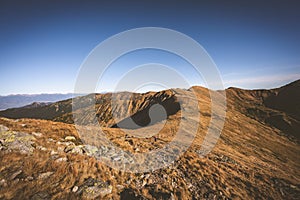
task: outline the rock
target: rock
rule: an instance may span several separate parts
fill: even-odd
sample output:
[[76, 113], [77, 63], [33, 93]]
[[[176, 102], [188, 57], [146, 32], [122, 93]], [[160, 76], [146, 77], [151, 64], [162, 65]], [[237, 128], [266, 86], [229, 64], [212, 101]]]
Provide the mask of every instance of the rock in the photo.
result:
[[13, 180], [12, 183], [14, 185], [18, 183], [19, 182], [19, 178], [17, 178]]
[[150, 185], [154, 183], [155, 182], [154, 179], [150, 178], [149, 178], [147, 182], [148, 185]]
[[5, 179], [2, 179], [0, 182], [0, 187], [6, 187], [7, 185], [7, 183]]
[[297, 186], [290, 184], [290, 187], [294, 189], [297, 189]]
[[10, 178], [10, 180], [14, 180], [16, 177], [22, 173], [22, 170], [19, 170], [13, 174]]
[[79, 188], [77, 187], [79, 186], [74, 186], [72, 190], [73, 193], [77, 192]]
[[98, 150], [98, 148], [94, 146], [90, 145], [85, 145], [83, 148], [83, 149], [88, 156], [95, 156], [97, 154]]
[[32, 136], [33, 135], [37, 137], [42, 137], [42, 133], [34, 132], [32, 132]]
[[2, 150], [6, 150], [8, 148], [4, 145], [4, 141], [0, 139], [0, 152]]
[[79, 154], [83, 154], [84, 150], [83, 149], [83, 145], [77, 145], [79, 146], [71, 145], [70, 146], [66, 146], [64, 150], [65, 153], [72, 153]]
[[48, 138], [48, 142], [55, 142], [57, 141], [51, 138]]
[[40, 174], [38, 177], [38, 179], [45, 179], [51, 176], [54, 172], [47, 172]]
[[63, 158], [59, 158], [54, 161], [56, 162], [65, 162], [69, 160], [65, 157], [61, 157]]
[[1, 125], [0, 126], [0, 131], [1, 133], [4, 132], [8, 131], [10, 129], [8, 127]]
[[83, 149], [83, 145], [78, 145], [77, 147], [76, 145], [72, 151], [72, 153], [81, 154], [83, 154], [84, 150]]
[[116, 187], [118, 191], [122, 191], [124, 188], [124, 186], [122, 185], [116, 185]]
[[67, 141], [76, 141], [76, 138], [73, 136], [66, 136], [64, 140]]
[[173, 193], [171, 193], [171, 196], [169, 200], [175, 200], [175, 198]]
[[103, 180], [99, 180], [89, 177], [91, 178], [86, 179], [84, 182], [79, 188], [77, 192], [78, 194], [82, 194], [82, 197], [85, 199], [89, 199], [102, 198], [112, 192], [112, 186], [106, 182], [101, 181]]
[[74, 146], [66, 146], [64, 149], [65, 154], [66, 153], [70, 153], [74, 148]]
[[[18, 151], [23, 154], [33, 153], [34, 148], [33, 146], [35, 138], [33, 136], [26, 133], [19, 132], [13, 131], [4, 131], [0, 133], [1, 149], [3, 150], [12, 151]], [[7, 129], [2, 127], [1, 129], [5, 130]]]
[[37, 146], [36, 148], [42, 151], [47, 151], [47, 148], [42, 146]]
[[57, 147], [57, 150], [60, 152], [64, 152], [64, 148], [62, 147]]
[[215, 155], [213, 158], [214, 161], [217, 162], [222, 162], [234, 164], [238, 164], [235, 160], [227, 156], [223, 155]]
[[137, 146], [137, 148], [134, 148], [135, 153], [136, 152], [140, 152], [140, 150]]
[[59, 153], [53, 150], [51, 150], [50, 155], [57, 155]]
[[32, 176], [28, 176], [25, 180], [26, 181], [32, 181], [34, 178]]
[[110, 160], [115, 161], [120, 161], [122, 159], [118, 156], [116, 155], [110, 158], [112, 159]]
[[145, 179], [147, 179], [152, 175], [150, 173], [145, 175]]
[[110, 185], [107, 187], [92, 186], [87, 188], [83, 191], [83, 197], [87, 199], [94, 199], [98, 197], [102, 198], [106, 196], [107, 195], [112, 193], [112, 186]]
[[147, 181], [145, 180], [143, 180], [141, 187], [144, 187], [147, 183]]

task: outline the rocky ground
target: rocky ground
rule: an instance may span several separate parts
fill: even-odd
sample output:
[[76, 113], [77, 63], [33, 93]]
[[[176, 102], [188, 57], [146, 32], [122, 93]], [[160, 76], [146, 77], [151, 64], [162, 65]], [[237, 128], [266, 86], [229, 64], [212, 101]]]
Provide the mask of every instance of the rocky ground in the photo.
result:
[[[148, 173], [127, 173], [110, 168], [93, 157], [96, 150], [87, 145], [82, 144], [73, 126], [61, 123], [41, 120], [12, 120], [1, 118], [1, 161], [0, 190], [2, 199], [127, 199], [250, 199], [262, 198], [277, 199], [297, 199], [300, 193], [299, 176], [299, 145], [291, 143], [288, 139], [278, 135], [273, 138], [279, 137], [274, 145], [266, 145], [258, 146], [255, 142], [266, 143], [259, 138], [250, 143], [246, 140], [242, 141], [221, 139], [213, 152], [202, 159], [196, 152], [201, 148], [195, 143], [188, 151], [169, 167]], [[131, 137], [123, 139], [134, 152], [136, 143], [131, 143]], [[259, 136], [253, 134], [253, 139]]]

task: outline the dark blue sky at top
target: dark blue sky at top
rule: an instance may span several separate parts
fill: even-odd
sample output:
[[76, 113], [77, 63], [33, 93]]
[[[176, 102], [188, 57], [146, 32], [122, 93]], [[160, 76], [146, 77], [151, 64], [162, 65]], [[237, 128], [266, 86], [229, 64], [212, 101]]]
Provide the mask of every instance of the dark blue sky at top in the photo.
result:
[[[300, 15], [300, 3], [296, 1], [109, 1], [105, 2], [97, 1], [10, 1], [1, 0], [0, 5], [0, 60], [1, 86], [0, 95], [22, 93], [61, 93], [72, 92], [78, 71], [82, 63], [91, 50], [104, 40], [113, 35], [129, 29], [149, 26], [170, 28], [190, 36], [202, 45], [210, 55], [216, 64], [226, 87], [232, 86], [246, 88], [267, 88], [276, 87], [300, 78], [300, 27], [299, 23]], [[113, 90], [113, 84], [130, 66], [154, 61], [173, 65], [176, 59], [169, 55], [165, 55], [155, 51], [147, 51], [129, 57], [110, 71], [107, 75], [108, 82], [98, 88], [106, 91]], [[174, 66], [179, 71], [186, 71], [187, 66], [179, 61]], [[201, 80], [197, 80], [192, 73], [186, 77], [191, 79], [191, 84], [201, 84]]]

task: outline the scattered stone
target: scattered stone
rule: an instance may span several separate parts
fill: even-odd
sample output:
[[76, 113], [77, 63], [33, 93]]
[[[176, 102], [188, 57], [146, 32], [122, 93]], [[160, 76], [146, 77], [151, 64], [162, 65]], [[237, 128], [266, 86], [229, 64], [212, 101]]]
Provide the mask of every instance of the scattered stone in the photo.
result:
[[294, 189], [297, 189], [297, 186], [290, 184], [290, 187]]
[[149, 178], [147, 182], [148, 185], [150, 185], [154, 183], [155, 182], [154, 179], [150, 178]]
[[51, 150], [50, 155], [57, 155], [59, 153], [53, 150]]
[[25, 180], [26, 181], [33, 181], [34, 178], [32, 176], [28, 176]]
[[106, 196], [107, 195], [112, 193], [112, 186], [110, 185], [107, 187], [101, 187], [95, 186], [87, 187], [83, 192], [83, 197], [87, 199], [94, 199], [98, 197], [102, 198]]
[[76, 138], [73, 136], [66, 136], [64, 140], [67, 141], [76, 141]]
[[47, 148], [42, 146], [37, 146], [36, 148], [42, 151], [47, 151]]
[[10, 129], [8, 127], [1, 125], [0, 126], [0, 131], [1, 133], [4, 132], [8, 131]]
[[83, 154], [84, 150], [83, 149], [83, 145], [77, 145], [79, 146], [72, 145], [68, 145], [70, 146], [66, 146], [64, 150], [65, 153], [72, 153], [79, 154]]
[[135, 153], [136, 152], [140, 152], [140, 150], [137, 146], [137, 148], [134, 148]]
[[60, 152], [64, 152], [64, 147], [57, 147], [57, 151]]
[[74, 186], [72, 190], [73, 193], [77, 192], [79, 188], [78, 186]]
[[214, 161], [217, 162], [222, 162], [234, 164], [238, 164], [235, 160], [227, 156], [223, 155], [215, 155], [213, 158]]
[[141, 187], [143, 188], [147, 183], [147, 182], [148, 181], [144, 180], [143, 179]]
[[7, 185], [7, 183], [5, 179], [2, 179], [0, 182], [0, 187], [6, 187]]
[[175, 200], [175, 198], [173, 193], [171, 193], [171, 196], [169, 200]]
[[83, 147], [83, 145], [77, 145], [79, 146], [75, 146], [75, 147], [72, 151], [72, 153], [81, 154], [85, 153], [84, 152]]
[[19, 170], [15, 172], [10, 178], [10, 180], [14, 180], [16, 177], [22, 173], [22, 170]]
[[69, 160], [65, 157], [62, 157], [57, 159], [56, 158], [55, 162], [65, 162]]
[[42, 133], [36, 132], [32, 132], [32, 136], [33, 135], [37, 137], [42, 137]]
[[91, 178], [86, 179], [84, 183], [81, 185], [76, 193], [78, 194], [82, 194], [82, 197], [85, 199], [94, 199], [99, 197], [102, 198], [112, 192], [112, 186], [106, 182], [101, 181], [90, 177]]
[[116, 187], [118, 191], [122, 191], [124, 188], [124, 186], [122, 185], [116, 185]]
[[85, 145], [83, 148], [83, 149], [88, 156], [95, 156], [97, 154], [98, 150], [98, 148], [94, 146], [90, 145]]
[[118, 156], [113, 156], [115, 157], [111, 157], [112, 161], [118, 161], [122, 159]]
[[47, 172], [40, 174], [38, 177], [38, 179], [45, 179], [49, 177], [53, 174], [55, 173], [53, 172]]
[[48, 138], [48, 142], [55, 142], [57, 141], [51, 138]]
[[14, 185], [18, 183], [19, 182], [19, 178], [17, 178], [13, 180], [12, 183]]

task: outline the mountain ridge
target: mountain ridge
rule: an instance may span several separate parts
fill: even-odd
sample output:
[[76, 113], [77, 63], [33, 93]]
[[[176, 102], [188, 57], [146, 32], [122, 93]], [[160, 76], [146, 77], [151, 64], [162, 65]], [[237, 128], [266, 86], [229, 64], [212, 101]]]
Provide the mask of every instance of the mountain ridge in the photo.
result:
[[[198, 95], [200, 99], [205, 99], [206, 103], [209, 103], [210, 93], [216, 92], [200, 86], [194, 86], [188, 89], [172, 89], [155, 92], [137, 93], [123, 92], [99, 94], [91, 94], [75, 98], [82, 102], [83, 108], [72, 110], [72, 98], [57, 102], [32, 106], [26, 106], [19, 108], [8, 109], [0, 112], [0, 116], [11, 118], [25, 118], [44, 119], [68, 123], [74, 123], [73, 114], [77, 114], [82, 118], [76, 123], [87, 124], [95, 116], [83, 114], [84, 113], [92, 113], [91, 110], [94, 109], [100, 126], [109, 127], [117, 127], [116, 124], [122, 121], [127, 117], [133, 117], [141, 124], [145, 125], [149, 123], [148, 113], [151, 106], [157, 103], [164, 106], [168, 110], [173, 107], [178, 107], [175, 100], [170, 100], [176, 96], [176, 92], [183, 92], [191, 98], [193, 98], [194, 92]], [[278, 88], [267, 90], [263, 89], [257, 90], [246, 90], [238, 88], [230, 88], [226, 89], [227, 103], [229, 107], [233, 107], [242, 113], [261, 122], [269, 124], [287, 132], [291, 136], [300, 139], [298, 132], [300, 125], [300, 106], [299, 108], [300, 97], [299, 93], [300, 89], [300, 80], [298, 80]], [[116, 107], [112, 107], [111, 98], [114, 98]], [[88, 104], [95, 97], [95, 105]], [[167, 106], [167, 101], [173, 102], [172, 105]], [[181, 109], [179, 108], [171, 113], [174, 114]]]

